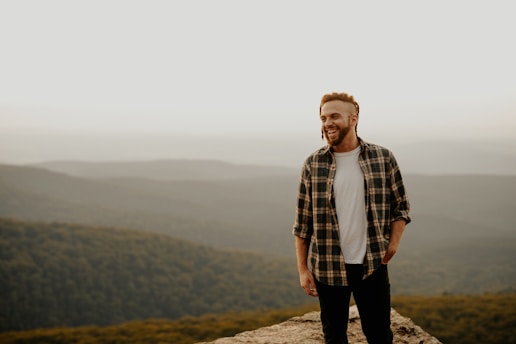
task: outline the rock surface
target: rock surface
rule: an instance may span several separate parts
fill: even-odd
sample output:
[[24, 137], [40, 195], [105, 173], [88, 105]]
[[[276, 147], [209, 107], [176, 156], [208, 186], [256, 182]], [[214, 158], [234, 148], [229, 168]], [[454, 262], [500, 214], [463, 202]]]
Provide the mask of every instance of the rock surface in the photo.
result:
[[[314, 311], [301, 316], [292, 318], [282, 323], [274, 325], [240, 333], [232, 337], [220, 338], [214, 341], [198, 343], [199, 344], [236, 344], [245, 343], [268, 344], [319, 344], [324, 343], [320, 318], [320, 312]], [[394, 344], [442, 344], [438, 339], [432, 336], [423, 330], [410, 319], [402, 316], [393, 309], [391, 311], [391, 325], [394, 335]], [[348, 330], [348, 335], [349, 343], [354, 344], [368, 344], [362, 332], [359, 316], [356, 306], [351, 306], [350, 311]]]

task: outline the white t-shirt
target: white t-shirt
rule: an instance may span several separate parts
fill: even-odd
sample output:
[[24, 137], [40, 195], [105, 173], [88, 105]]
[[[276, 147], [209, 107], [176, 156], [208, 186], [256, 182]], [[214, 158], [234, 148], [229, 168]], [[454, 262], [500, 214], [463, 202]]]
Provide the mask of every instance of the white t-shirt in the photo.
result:
[[344, 261], [349, 264], [362, 264], [366, 253], [367, 237], [367, 220], [365, 207], [364, 184], [364, 176], [358, 162], [361, 147], [360, 146], [352, 151], [340, 153], [335, 152], [336, 164], [336, 173], [333, 187], [335, 198], [337, 215], [340, 232], [340, 241], [344, 257]]

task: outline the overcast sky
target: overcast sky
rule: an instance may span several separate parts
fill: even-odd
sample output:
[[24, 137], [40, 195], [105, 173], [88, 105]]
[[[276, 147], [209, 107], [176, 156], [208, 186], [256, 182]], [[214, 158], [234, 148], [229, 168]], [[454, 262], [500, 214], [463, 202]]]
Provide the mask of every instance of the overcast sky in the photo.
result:
[[297, 134], [319, 135], [318, 109], [320, 97], [326, 92], [341, 91], [354, 94], [362, 107], [358, 133], [364, 137], [394, 136], [415, 139], [438, 138], [513, 138], [516, 127], [516, 53], [514, 42], [516, 30], [512, 1], [244, 1], [240, 0], [130, 1], [15, 1], [0, 0], [0, 127], [5, 140], [39, 133], [100, 134], [137, 133], [177, 136], [236, 135], [240, 137], [274, 135], [287, 137]]

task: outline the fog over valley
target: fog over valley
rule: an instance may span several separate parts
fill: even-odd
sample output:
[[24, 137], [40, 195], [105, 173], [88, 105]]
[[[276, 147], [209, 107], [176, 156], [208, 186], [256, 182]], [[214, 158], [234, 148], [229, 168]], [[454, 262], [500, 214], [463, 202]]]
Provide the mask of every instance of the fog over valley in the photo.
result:
[[[270, 166], [281, 166], [299, 169], [305, 158], [311, 153], [325, 144], [318, 135], [248, 135], [206, 136], [191, 135], [109, 134], [73, 134], [51, 133], [44, 134], [36, 132], [16, 133], [4, 132], [0, 138], [0, 163], [15, 164], [29, 164], [50, 161], [144, 161], [178, 159], [197, 160], [215, 160], [238, 164]], [[506, 175], [516, 174], [516, 139], [482, 139], [478, 140], [466, 139], [457, 140], [447, 139], [438, 140], [410, 138], [405, 139], [395, 136], [368, 135], [364, 133], [363, 138], [368, 141], [382, 145], [392, 150], [400, 165], [403, 173], [430, 174], [483, 174]]]

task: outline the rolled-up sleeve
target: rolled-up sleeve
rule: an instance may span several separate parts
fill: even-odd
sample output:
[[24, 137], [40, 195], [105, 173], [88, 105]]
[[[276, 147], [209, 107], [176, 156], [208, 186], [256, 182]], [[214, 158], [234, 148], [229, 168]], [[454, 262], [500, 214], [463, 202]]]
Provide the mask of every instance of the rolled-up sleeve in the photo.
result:
[[391, 211], [391, 221], [404, 220], [407, 224], [411, 222], [411, 218], [409, 215], [410, 205], [403, 181], [401, 173], [395, 157], [391, 154], [390, 158], [391, 170], [390, 168], [391, 188], [391, 203], [390, 207]]

